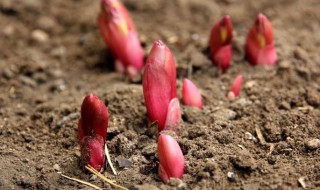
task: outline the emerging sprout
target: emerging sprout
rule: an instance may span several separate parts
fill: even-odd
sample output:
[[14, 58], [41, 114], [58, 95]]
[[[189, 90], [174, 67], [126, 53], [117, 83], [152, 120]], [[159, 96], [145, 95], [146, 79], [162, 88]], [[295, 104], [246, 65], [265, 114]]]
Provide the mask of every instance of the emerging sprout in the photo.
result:
[[242, 75], [238, 75], [233, 82], [232, 87], [231, 85], [231, 89], [228, 94], [229, 95], [227, 95], [229, 99], [234, 99], [234, 98], [239, 96], [241, 90], [242, 84], [242, 79], [243, 79]]
[[109, 48], [115, 59], [117, 59], [116, 69], [121, 72], [124, 72], [132, 79], [136, 77], [139, 74], [143, 67], [143, 51], [131, 18], [128, 12], [119, 0], [101, 0], [101, 11], [98, 17], [98, 25], [102, 36], [106, 44]]
[[231, 63], [232, 53], [231, 43], [232, 37], [232, 24], [229, 16], [228, 15], [224, 17], [215, 25], [214, 25], [211, 31], [210, 40], [210, 52], [211, 58], [214, 64], [223, 71], [226, 71], [229, 67]]
[[170, 178], [180, 178], [183, 176], [184, 172], [184, 157], [180, 147], [176, 140], [172, 137], [168, 135], [164, 134], [161, 134], [158, 139], [158, 150], [159, 164], [158, 173], [159, 177], [163, 180], [164, 184], [168, 182]]
[[199, 108], [202, 109], [202, 98], [200, 93], [198, 89], [194, 83], [188, 79], [184, 79], [183, 83], [182, 92], [182, 98], [183, 104], [190, 106], [194, 106]]
[[[145, 103], [149, 119], [151, 122], [158, 121], [158, 130], [161, 131], [166, 127], [168, 111], [175, 113], [180, 113], [180, 106], [175, 103], [169, 106], [172, 100], [177, 97], [176, 92], [176, 67], [175, 63], [174, 58], [170, 50], [162, 41], [159, 40], [154, 42], [153, 46], [149, 55], [147, 59], [144, 73], [142, 83], [143, 81], [143, 91]], [[167, 122], [171, 125], [176, 125], [179, 121], [178, 117], [173, 117]], [[176, 120], [171, 120], [172, 118], [176, 118]], [[170, 110], [172, 109], [179, 109], [179, 110]]]
[[103, 170], [104, 164], [105, 163], [104, 148], [107, 133], [108, 123], [108, 112], [107, 108], [103, 102], [98, 99], [98, 97], [93, 94], [88, 94], [85, 98], [82, 104], [81, 109], [81, 117], [78, 123], [78, 138], [80, 143], [81, 155], [82, 164], [86, 165], [88, 164], [95, 168], [98, 172], [99, 171]]
[[246, 43], [246, 55], [249, 62], [253, 65], [273, 65], [276, 63], [277, 59], [277, 54], [274, 45], [274, 39], [273, 34], [272, 27], [267, 17], [266, 17], [262, 13], [258, 14], [254, 24], [249, 31], [247, 36]]

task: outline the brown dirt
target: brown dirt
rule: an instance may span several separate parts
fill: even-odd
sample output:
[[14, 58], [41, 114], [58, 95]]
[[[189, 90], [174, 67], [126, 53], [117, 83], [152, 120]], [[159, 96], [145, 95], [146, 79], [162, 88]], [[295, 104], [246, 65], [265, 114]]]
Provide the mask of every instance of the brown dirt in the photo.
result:
[[[160, 39], [167, 43], [174, 53], [178, 66], [179, 92], [181, 88], [181, 80], [188, 75], [187, 68], [191, 63], [193, 70], [191, 77], [203, 93], [204, 109], [199, 111], [183, 106], [182, 134], [178, 139], [186, 159], [186, 170], [181, 187], [188, 189], [303, 189], [297, 179], [304, 181], [307, 189], [320, 189], [320, 148], [312, 147], [308, 141], [320, 137], [320, 34], [320, 6], [317, 0], [242, 1], [226, 0], [215, 2], [211, 1], [183, 0], [162, 1], [148, 0], [141, 1], [125, 0], [124, 2], [133, 16], [146, 54], [152, 45], [153, 40]], [[55, 0], [48, 1], [34, 0], [0, 0], [0, 163], [0, 189], [89, 189], [89, 188], [61, 177], [57, 172], [88, 181], [91, 177], [79, 168], [79, 147], [76, 136], [81, 102], [87, 93], [95, 93], [108, 105], [110, 116], [108, 143], [113, 162], [119, 155], [131, 161], [132, 165], [128, 169], [117, 168], [119, 175], [114, 177], [109, 168], [104, 174], [131, 189], [175, 189], [180, 182], [173, 181], [168, 185], [163, 185], [157, 174], [156, 136], [146, 127], [147, 119], [144, 104], [141, 84], [132, 84], [121, 75], [112, 71], [112, 59], [100, 37], [96, 24], [96, 18], [99, 8], [98, 1], [79, 0], [75, 1]], [[266, 13], [273, 25], [279, 60], [278, 64], [272, 68], [252, 67], [243, 59], [243, 49], [246, 33], [258, 12]], [[225, 14], [231, 15], [235, 30], [233, 44], [234, 54], [232, 67], [224, 75], [219, 75], [216, 68], [212, 66], [206, 54], [208, 37], [212, 24]], [[225, 96], [234, 77], [240, 73], [244, 75], [244, 85], [240, 98], [230, 102]], [[97, 179], [90, 182], [111, 189]], [[259, 130], [265, 140], [258, 138]]]

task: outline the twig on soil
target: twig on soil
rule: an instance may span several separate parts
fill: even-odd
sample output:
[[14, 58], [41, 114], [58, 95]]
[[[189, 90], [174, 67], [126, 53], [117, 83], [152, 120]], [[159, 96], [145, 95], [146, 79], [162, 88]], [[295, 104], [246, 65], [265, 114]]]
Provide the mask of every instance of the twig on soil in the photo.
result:
[[261, 144], [264, 145], [266, 144], [266, 142], [262, 134], [259, 126], [256, 126], [255, 129], [257, 136]]
[[85, 181], [75, 178], [67, 176], [61, 173], [60, 174], [61, 176], [70, 180], [72, 180], [77, 182], [91, 187], [97, 190], [103, 190], [103, 189], [97, 186]]
[[114, 175], [117, 175], [117, 173], [111, 161], [111, 160], [107, 146], [107, 144], [105, 144], [105, 154], [107, 158], [107, 161], [111, 168]]
[[85, 168], [97, 176], [104, 181], [114, 186], [124, 190], [128, 190], [128, 189], [120, 185], [114, 183], [114, 182], [107, 178], [103, 175], [94, 169], [92, 166], [88, 165], [86, 166], [85, 167]]

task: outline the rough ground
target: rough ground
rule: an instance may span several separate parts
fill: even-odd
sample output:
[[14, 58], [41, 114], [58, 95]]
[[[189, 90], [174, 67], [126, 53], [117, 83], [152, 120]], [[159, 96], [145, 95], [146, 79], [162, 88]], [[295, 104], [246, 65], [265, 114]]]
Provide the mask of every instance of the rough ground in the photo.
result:
[[[48, 1], [34, 0], [0, 0], [0, 189], [12, 189], [89, 189], [89, 188], [61, 177], [57, 172], [88, 181], [107, 189], [112, 188], [98, 180], [90, 180], [90, 175], [83, 172], [79, 166], [79, 148], [76, 135], [81, 102], [87, 93], [95, 93], [108, 105], [110, 116], [108, 144], [113, 161], [121, 157], [129, 160], [132, 164], [127, 169], [119, 168], [116, 163], [119, 176], [113, 176], [109, 168], [104, 174], [131, 189], [174, 189], [178, 186], [188, 189], [301, 189], [304, 184], [307, 189], [320, 189], [320, 146], [312, 145], [310, 140], [320, 138], [320, 34], [319, 0], [238, 1], [230, 0], [217, 1], [179, 0], [166, 1], [156, 0], [135, 1], [131, 0], [124, 1], [132, 15], [144, 47], [146, 56], [155, 39], [161, 39], [172, 49], [178, 65], [179, 93], [181, 89], [181, 80], [185, 77], [191, 77], [203, 93], [204, 109], [200, 111], [183, 106], [182, 132], [178, 139], [186, 158], [186, 170], [182, 181], [173, 181], [168, 185], [163, 185], [157, 175], [156, 135], [146, 126], [147, 118], [142, 93], [141, 83], [132, 84], [120, 74], [114, 72], [111, 65], [113, 60], [101, 39], [95, 23], [99, 8], [99, 2], [86, 0], [52, 0]], [[250, 66], [244, 59], [244, 44], [246, 33], [258, 12], [263, 12], [269, 17], [274, 29], [276, 44], [279, 60], [276, 66], [267, 68]], [[231, 16], [235, 30], [233, 42], [233, 66], [222, 76], [207, 58], [208, 36], [213, 24], [226, 14]], [[240, 98], [232, 101], [225, 98], [232, 81], [238, 73], [244, 75], [244, 83]], [[188, 76], [189, 67], [192, 66], [192, 73]]]

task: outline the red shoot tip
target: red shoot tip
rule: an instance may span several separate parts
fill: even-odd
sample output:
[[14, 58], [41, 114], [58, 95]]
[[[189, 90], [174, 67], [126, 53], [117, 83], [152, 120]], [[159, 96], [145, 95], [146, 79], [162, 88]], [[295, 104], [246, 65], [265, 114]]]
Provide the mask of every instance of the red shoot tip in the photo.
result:
[[164, 134], [161, 134], [158, 139], [158, 150], [159, 164], [158, 173], [159, 177], [163, 180], [164, 184], [168, 182], [170, 178], [180, 178], [183, 176], [184, 172], [184, 157], [180, 147], [176, 140], [172, 137], [168, 135]]
[[210, 50], [211, 58], [213, 59], [213, 63], [224, 71], [230, 66], [231, 59], [232, 55], [232, 50], [231, 46], [232, 34], [233, 27], [229, 16], [228, 15], [224, 17], [215, 25], [214, 25], [211, 31], [210, 40]]
[[131, 18], [128, 12], [119, 0], [101, 0], [101, 11], [98, 17], [98, 23], [101, 34], [106, 44], [109, 48], [113, 55], [115, 59], [117, 59], [124, 69], [126, 73], [130, 78], [134, 78], [141, 71], [143, 67], [143, 51]]
[[152, 122], [157, 121], [159, 131], [164, 129], [169, 105], [171, 100], [176, 97], [176, 68], [174, 58], [170, 50], [162, 41], [158, 40], [159, 41], [155, 41], [150, 53], [147, 59], [142, 82], [143, 82], [143, 90], [145, 102], [147, 109], [149, 120]]
[[277, 59], [277, 55], [276, 51], [274, 47], [274, 40], [272, 28], [271, 24], [267, 18], [267, 17], [261, 13], [259, 14], [258, 14], [254, 24], [249, 31], [247, 36], [246, 43], [246, 51], [247, 57], [249, 61], [252, 65], [273, 65], [275, 64]]
[[182, 96], [183, 104], [190, 106], [195, 106], [201, 109], [202, 109], [202, 98], [200, 92], [194, 83], [188, 79], [184, 79], [183, 83], [182, 92]]
[[104, 152], [104, 143], [106, 139], [108, 124], [108, 112], [107, 108], [103, 102], [99, 100], [97, 96], [93, 94], [88, 94], [85, 98], [82, 104], [81, 109], [81, 117], [78, 123], [78, 138], [80, 142], [81, 148], [81, 157], [85, 164], [89, 164], [99, 171], [99, 170], [103, 168], [97, 168], [94, 166], [103, 166], [104, 162], [104, 157], [100, 159], [100, 154]]
[[232, 87], [231, 85], [231, 89], [228, 94], [229, 95], [227, 95], [229, 99], [234, 99], [234, 98], [239, 96], [241, 89], [242, 85], [242, 81], [243, 77], [242, 75], [238, 75], [233, 82]]
[[93, 94], [88, 94], [85, 98], [82, 104], [81, 109], [81, 117], [78, 124], [78, 137], [80, 141], [84, 136], [92, 136], [97, 135], [97, 134], [101, 136], [105, 139], [107, 134], [108, 120], [108, 112], [107, 108], [104, 103], [100, 100], [99, 100], [97, 96]]

